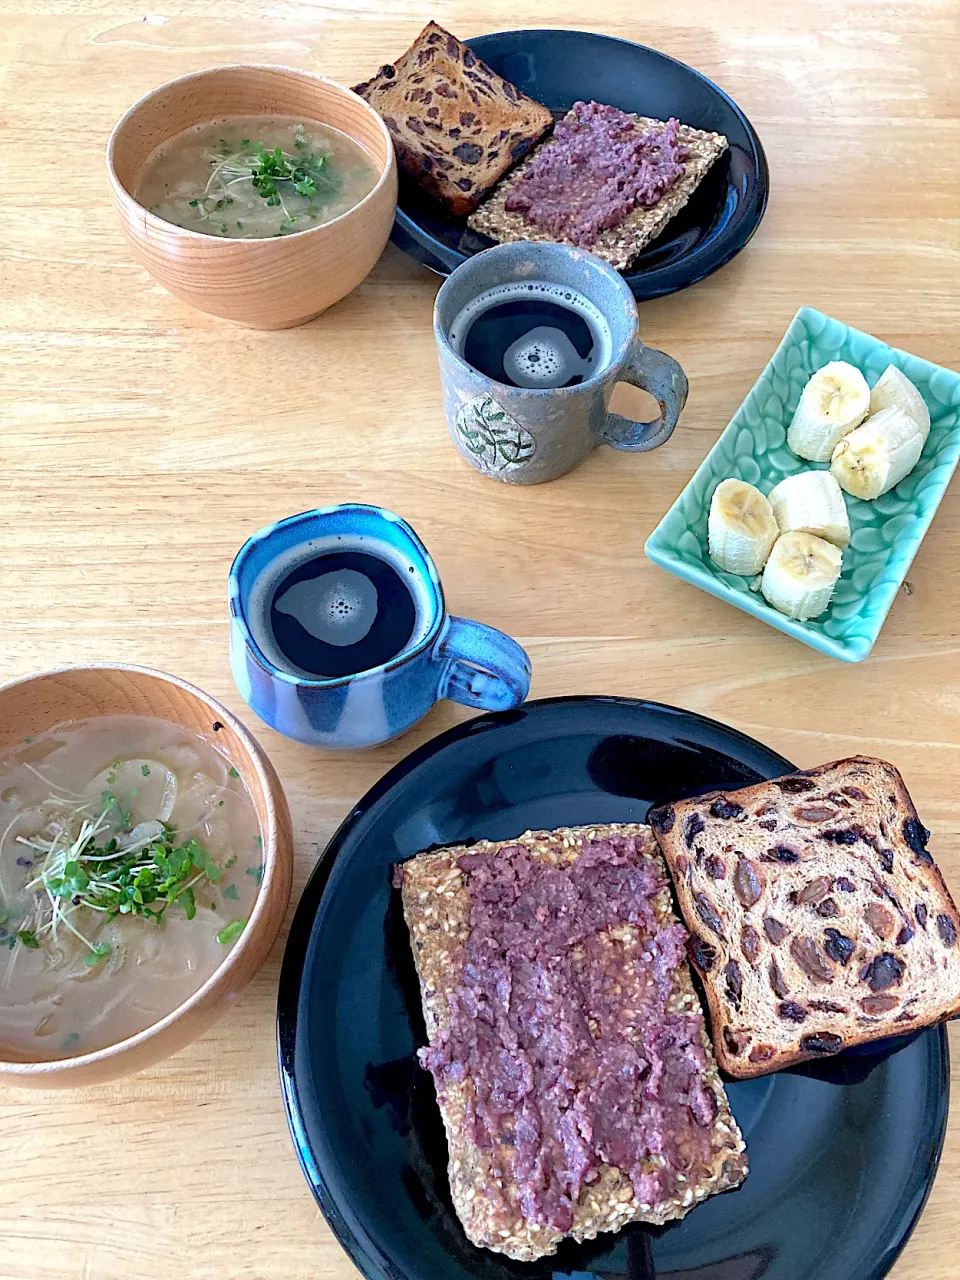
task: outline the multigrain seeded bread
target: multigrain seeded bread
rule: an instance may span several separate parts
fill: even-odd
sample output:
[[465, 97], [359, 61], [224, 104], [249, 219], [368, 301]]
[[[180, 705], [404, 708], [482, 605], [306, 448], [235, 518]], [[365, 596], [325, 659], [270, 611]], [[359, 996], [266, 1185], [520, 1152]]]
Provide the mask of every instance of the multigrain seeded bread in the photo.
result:
[[400, 59], [382, 67], [373, 78], [354, 88], [379, 112], [391, 134], [399, 163], [416, 181], [457, 215], [467, 215], [515, 162], [527, 153], [553, 122], [551, 112], [496, 74], [468, 48], [438, 24], [430, 22]]
[[[711, 166], [729, 146], [725, 136], [681, 124], [677, 135], [689, 152], [684, 175], [650, 208], [636, 209], [618, 226], [601, 232], [589, 251], [619, 270], [626, 270], [646, 245], [659, 235], [669, 221], [686, 205]], [[468, 218], [468, 227], [498, 242], [533, 241], [572, 242], [562, 235], [555, 234], [529, 222], [523, 213], [506, 211], [505, 204], [507, 198], [541, 149], [553, 145], [553, 140], [548, 138], [499, 184], [487, 200]], [[645, 130], [663, 126], [663, 121], [633, 115], [632, 119]], [[572, 110], [565, 119], [576, 119]]]
[[[404, 915], [409, 929], [419, 979], [428, 1038], [432, 1046], [450, 1019], [450, 999], [458, 984], [461, 949], [470, 931], [470, 900], [457, 859], [465, 853], [495, 853], [524, 844], [538, 862], [563, 865], [577, 859], [586, 842], [622, 835], [643, 840], [643, 855], [662, 863], [649, 827], [634, 824], [617, 824], [527, 833], [511, 841], [478, 843], [421, 854], [399, 867]], [[673, 1007], [697, 1015], [708, 1065], [702, 1081], [716, 1099], [716, 1116], [709, 1130], [713, 1155], [710, 1170], [697, 1180], [691, 1178], [682, 1197], [654, 1204], [638, 1203], [629, 1178], [618, 1168], [601, 1164], [598, 1178], [584, 1187], [569, 1235], [578, 1242], [636, 1221], [659, 1225], [683, 1216], [703, 1198], [739, 1185], [747, 1173], [744, 1145], [719, 1076], [686, 963], [674, 970]], [[448, 1081], [437, 1095], [448, 1141], [448, 1171], [453, 1204], [471, 1242], [523, 1262], [553, 1253], [564, 1234], [524, 1220], [514, 1185], [496, 1176], [496, 1152], [483, 1150], [466, 1138], [464, 1120], [474, 1090], [469, 1076], [460, 1083]], [[664, 924], [676, 923], [668, 887], [654, 898], [655, 917]]]
[[691, 932], [688, 952], [702, 979], [710, 1009], [715, 1052], [721, 1067], [732, 1076], [746, 1078], [943, 1020], [960, 1011], [960, 918], [949, 892], [926, 847], [929, 832], [922, 826], [899, 772], [889, 763], [865, 757], [855, 757], [732, 792], [714, 793], [652, 810], [648, 817], [673, 876], [683, 916]]

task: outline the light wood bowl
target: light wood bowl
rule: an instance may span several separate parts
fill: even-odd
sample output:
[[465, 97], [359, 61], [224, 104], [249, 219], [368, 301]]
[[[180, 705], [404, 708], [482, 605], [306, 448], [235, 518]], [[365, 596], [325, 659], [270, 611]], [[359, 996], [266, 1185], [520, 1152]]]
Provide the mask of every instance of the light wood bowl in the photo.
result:
[[120, 664], [52, 670], [0, 687], [0, 752], [67, 721], [109, 715], [141, 715], [161, 718], [216, 739], [241, 775], [257, 810], [263, 843], [264, 874], [254, 909], [241, 937], [212, 976], [197, 992], [163, 1019], [134, 1036], [94, 1052], [53, 1061], [21, 1061], [3, 1042], [2, 1010], [0, 1014], [0, 1082], [20, 1086], [53, 1087], [95, 1084], [145, 1068], [192, 1042], [215, 1021], [262, 966], [278, 934], [290, 896], [293, 859], [291, 819], [281, 784], [267, 756], [246, 728], [222, 705], [185, 681], [157, 671]]
[[[190, 74], [156, 88], [131, 107], [113, 129], [107, 148], [107, 169], [122, 226], [137, 258], [154, 278], [176, 296], [209, 313], [251, 328], [276, 329], [295, 326], [310, 320], [352, 291], [367, 275], [381, 255], [394, 221], [397, 193], [397, 170], [391, 138], [378, 112], [351, 90], [320, 76], [280, 66], [231, 65]], [[341, 130], [362, 146], [381, 173], [377, 185], [359, 204], [331, 222], [278, 238], [230, 240], [176, 227], [143, 208], [133, 196], [145, 162], [157, 147], [184, 129], [231, 115], [280, 115], [315, 120]]]

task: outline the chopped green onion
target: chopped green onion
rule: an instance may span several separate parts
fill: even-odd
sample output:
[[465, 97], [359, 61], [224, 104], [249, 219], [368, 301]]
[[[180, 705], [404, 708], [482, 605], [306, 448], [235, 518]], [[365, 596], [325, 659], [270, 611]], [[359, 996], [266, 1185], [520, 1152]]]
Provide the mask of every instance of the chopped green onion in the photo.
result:
[[235, 919], [218, 932], [216, 936], [218, 943], [225, 945], [229, 944], [236, 940], [243, 931], [246, 921]]

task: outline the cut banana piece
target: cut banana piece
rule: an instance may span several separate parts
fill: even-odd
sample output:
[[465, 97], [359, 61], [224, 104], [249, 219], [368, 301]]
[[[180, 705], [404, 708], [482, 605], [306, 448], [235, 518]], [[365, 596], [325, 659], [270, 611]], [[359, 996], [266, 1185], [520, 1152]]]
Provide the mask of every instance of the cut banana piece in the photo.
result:
[[794, 532], [805, 532], [827, 540], [842, 550], [848, 546], [851, 534], [848, 514], [839, 485], [831, 472], [811, 470], [787, 477], [770, 492], [768, 498], [781, 533]]
[[742, 575], [754, 575], [760, 572], [780, 531], [769, 502], [757, 488], [741, 480], [728, 478], [719, 484], [713, 494], [708, 519], [708, 544], [710, 557], [717, 566], [726, 572]]
[[891, 364], [884, 371], [871, 391], [869, 411], [872, 416], [885, 409], [899, 408], [909, 417], [916, 421], [922, 432], [924, 444], [929, 434], [931, 421], [928, 407], [918, 388], [895, 366]]
[[898, 408], [887, 408], [873, 415], [841, 441], [834, 451], [830, 470], [842, 488], [854, 497], [867, 500], [874, 499], [886, 493], [907, 476], [916, 464], [922, 451], [925, 437], [918, 423]]
[[790, 618], [803, 621], [818, 617], [827, 608], [840, 575], [842, 558], [840, 550], [830, 542], [808, 533], [790, 532], [782, 535], [775, 544], [765, 567], [761, 582], [761, 591], [768, 603]]
[[805, 386], [787, 436], [788, 447], [797, 455], [811, 461], [829, 461], [839, 441], [862, 422], [870, 408], [870, 389], [861, 371], [846, 362], [834, 361], [824, 366], [813, 375]]

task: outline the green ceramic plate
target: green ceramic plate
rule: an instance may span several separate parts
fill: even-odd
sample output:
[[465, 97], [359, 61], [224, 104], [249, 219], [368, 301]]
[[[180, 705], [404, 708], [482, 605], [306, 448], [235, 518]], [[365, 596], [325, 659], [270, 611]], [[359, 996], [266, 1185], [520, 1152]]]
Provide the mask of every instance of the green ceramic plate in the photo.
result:
[[[659, 566], [827, 654], [849, 662], [867, 657], [960, 459], [960, 374], [894, 348], [809, 307], [799, 309], [778, 348], [704, 462], [646, 542], [645, 553]], [[871, 387], [889, 363], [897, 365], [920, 389], [931, 413], [931, 430], [916, 469], [895, 488], [875, 501], [860, 501], [845, 494], [852, 534], [850, 547], [843, 553], [843, 571], [831, 604], [822, 617], [806, 622], [792, 621], [769, 606], [747, 579], [720, 571], [707, 555], [707, 515], [715, 486], [726, 477], [742, 478], [767, 494], [784, 477], [810, 468], [827, 469], [828, 464], [810, 463], [795, 456], [786, 446], [786, 433], [805, 383], [816, 370], [832, 360], [844, 360], [860, 368]]]

